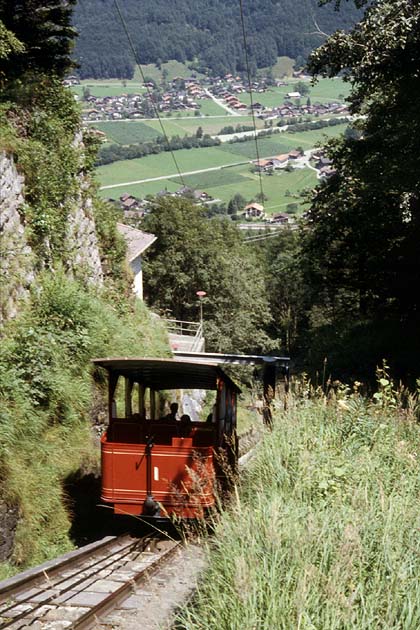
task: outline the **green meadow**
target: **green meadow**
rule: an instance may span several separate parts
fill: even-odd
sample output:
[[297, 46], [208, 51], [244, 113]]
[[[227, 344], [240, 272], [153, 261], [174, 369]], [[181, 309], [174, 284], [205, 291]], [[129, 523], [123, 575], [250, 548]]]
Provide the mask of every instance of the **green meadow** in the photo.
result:
[[[183, 175], [183, 182], [193, 188], [204, 190], [213, 197], [227, 203], [238, 191], [247, 199], [253, 199], [260, 191], [259, 174], [252, 172], [251, 160], [255, 159], [256, 150], [254, 139], [244, 142], [223, 144], [219, 146], [202, 149], [183, 149], [174, 153], [181, 172], [191, 172], [210, 168], [221, 167], [217, 170]], [[117, 198], [126, 192], [141, 198], [149, 194], [154, 194], [165, 189], [172, 193], [181, 188], [182, 182], [170, 153], [167, 152], [134, 160], [125, 160], [97, 168], [97, 174], [100, 184], [104, 186], [122, 184], [113, 188], [101, 190], [101, 195], [106, 198]], [[315, 186], [317, 181], [316, 173], [312, 169], [304, 168], [289, 172], [282, 170], [271, 175], [263, 174], [262, 178], [264, 192], [268, 198], [265, 205], [268, 212], [276, 212], [285, 210], [288, 204], [302, 202], [298, 192]], [[260, 157], [267, 157], [287, 152], [299, 146], [305, 149], [312, 148], [329, 137], [337, 136], [345, 130], [346, 124], [320, 130], [295, 133], [284, 132], [260, 139], [258, 143]], [[139, 183], [129, 183], [156, 177], [161, 178], [156, 181]]]
[[[349, 94], [350, 90], [349, 84], [340, 79], [321, 79], [313, 86], [309, 80], [304, 80], [310, 90], [309, 94], [302, 97], [301, 102], [305, 102], [309, 96], [313, 105], [315, 102], [324, 103], [340, 101]], [[270, 87], [266, 92], [253, 94], [253, 103], [260, 103], [266, 107], [274, 107], [283, 105], [285, 100], [287, 100], [287, 94], [294, 91], [299, 80], [289, 79], [287, 86], [274, 87]], [[249, 93], [243, 93], [238, 96], [240, 101], [248, 105], [251, 101]]]
[[[237, 124], [251, 126], [253, 123], [251, 116], [234, 117], [230, 115], [213, 118], [207, 117], [180, 117], [162, 118], [162, 122], [166, 133], [169, 138], [176, 135], [182, 136], [195, 134], [198, 128], [201, 127], [204, 134], [217, 135], [222, 128], [229, 125], [235, 128]], [[104, 132], [107, 136], [108, 141], [120, 144], [128, 144], [144, 142], [153, 139], [162, 134], [161, 123], [157, 120], [133, 121], [104, 121], [97, 123], [92, 123], [92, 126]], [[256, 128], [263, 128], [263, 121], [256, 119]]]
[[88, 88], [92, 96], [103, 98], [107, 96], [120, 96], [130, 94], [142, 94], [146, 92], [146, 90], [140, 82], [128, 81], [124, 85], [121, 81], [112, 83], [89, 80], [88, 81], [84, 81], [79, 85], [73, 86], [70, 88], [72, 92], [81, 98], [83, 94], [83, 89]]
[[[249, 163], [239, 166], [229, 167], [219, 170], [184, 176], [183, 183], [193, 188], [205, 190], [214, 198], [226, 203], [238, 192], [248, 200], [253, 199], [260, 191], [259, 175], [252, 172]], [[279, 171], [271, 175], [262, 174], [263, 190], [268, 199], [264, 204], [268, 213], [285, 211], [288, 204], [295, 203], [302, 203], [302, 198], [298, 195], [302, 190], [315, 187], [317, 181], [316, 174], [312, 169], [297, 169], [292, 172]], [[183, 185], [179, 177], [171, 177], [166, 179], [103, 190], [100, 192], [104, 197], [116, 199], [124, 193], [128, 192], [136, 196], [141, 197], [164, 190], [175, 192]]]
[[[165, 152], [157, 155], [151, 155], [144, 158], [120, 161], [109, 165], [98, 167], [97, 174], [101, 185], [109, 185], [162, 176], [171, 176], [177, 172], [171, 153]], [[247, 161], [243, 156], [225, 152], [219, 147], [210, 147], [205, 149], [185, 149], [179, 150], [174, 153], [181, 172], [186, 172], [216, 167], [226, 164], [232, 164]]]

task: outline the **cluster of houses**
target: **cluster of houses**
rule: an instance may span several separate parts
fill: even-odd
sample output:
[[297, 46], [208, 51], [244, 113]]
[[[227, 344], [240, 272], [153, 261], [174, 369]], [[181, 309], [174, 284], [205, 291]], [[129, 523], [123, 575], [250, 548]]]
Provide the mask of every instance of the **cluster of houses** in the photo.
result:
[[[214, 97], [221, 100], [234, 111], [248, 113], [251, 108], [240, 100], [240, 94], [249, 92], [249, 86], [238, 76], [227, 74], [223, 77], [211, 77], [201, 80], [193, 76], [185, 78], [176, 76], [164, 89], [158, 88], [154, 82], [146, 82], [144, 86], [148, 92], [140, 94], [124, 94], [120, 96], [97, 97], [90, 95], [84, 97], [86, 107], [82, 115], [84, 120], [111, 120], [148, 118], [156, 116], [156, 110], [162, 113], [179, 112], [190, 110], [199, 111], [201, 107], [200, 100]], [[290, 91], [286, 96], [284, 103], [269, 109], [258, 102], [254, 102], [253, 109], [256, 115], [265, 120], [280, 119], [291, 119], [306, 115], [314, 116], [337, 115], [348, 115], [348, 108], [343, 103], [319, 103], [311, 104], [309, 99], [305, 104], [301, 104], [302, 95], [296, 91]], [[269, 80], [264, 78], [253, 81], [251, 86], [254, 94], [263, 93], [269, 89]], [[76, 75], [65, 78], [64, 85], [71, 86], [80, 84]], [[275, 86], [288, 86], [287, 82], [278, 78], [275, 82]], [[297, 78], [306, 78], [301, 73]]]
[[275, 170], [283, 169], [303, 156], [302, 150], [297, 149], [285, 154], [281, 154], [270, 158], [257, 160], [253, 162], [254, 168], [259, 172], [271, 172]]
[[[85, 121], [94, 120], [112, 120], [148, 118], [156, 116], [156, 109], [160, 112], [180, 112], [188, 110], [198, 110], [202, 107], [198, 101], [202, 99], [209, 99], [210, 97], [199, 83], [194, 79], [183, 79], [175, 78], [168, 89], [164, 91], [156, 91], [153, 83], [144, 83], [148, 91], [143, 94], [123, 94], [119, 96], [112, 96], [98, 97], [90, 95], [84, 98], [86, 106], [81, 116]], [[181, 82], [182, 87], [176, 87]]]
[[289, 224], [290, 220], [290, 216], [285, 213], [276, 213], [267, 218], [263, 205], [256, 202], [252, 202], [247, 204], [244, 209], [240, 214], [244, 219], [251, 220], [255, 219], [260, 221], [264, 221], [270, 224], [281, 225], [285, 225]]
[[[128, 193], [123, 193], [117, 202], [119, 206], [124, 212], [124, 216], [128, 218], [141, 218], [150, 212], [150, 202], [147, 198], [142, 200]], [[214, 201], [213, 197], [206, 192], [205, 191], [197, 190], [187, 186], [184, 186], [175, 192], [170, 192], [165, 189], [157, 193], [155, 197], [162, 197], [166, 196], [175, 197], [183, 197], [188, 198], [198, 203], [206, 204]], [[116, 200], [109, 200], [114, 202]]]
[[124, 94], [120, 96], [107, 96], [103, 97], [87, 96], [85, 99], [86, 107], [82, 113], [82, 120], [86, 121], [93, 120], [109, 120], [132, 119], [141, 118], [145, 117], [144, 99], [141, 95], [135, 94]]
[[336, 173], [336, 169], [334, 168], [333, 163], [331, 159], [327, 157], [322, 149], [318, 149], [312, 153], [311, 157], [311, 161], [318, 172], [318, 179], [327, 179], [331, 177]]
[[[245, 103], [241, 102], [237, 95], [249, 91], [249, 87], [245, 85], [239, 76], [234, 77], [233, 75], [228, 74], [221, 78], [219, 77], [210, 80], [210, 91], [215, 97], [223, 100], [227, 106], [237, 111], [247, 111], [249, 108]], [[263, 80], [255, 81], [251, 85], [253, 93], [264, 93], [267, 89], [267, 85], [264, 79]]]
[[263, 120], [270, 120], [282, 118], [291, 119], [307, 115], [319, 117], [328, 115], [335, 116], [345, 116], [349, 113], [348, 109], [344, 104], [335, 102], [331, 103], [316, 103], [303, 105], [286, 100], [284, 104], [273, 108], [267, 108], [259, 103], [254, 103], [254, 110], [258, 117]]

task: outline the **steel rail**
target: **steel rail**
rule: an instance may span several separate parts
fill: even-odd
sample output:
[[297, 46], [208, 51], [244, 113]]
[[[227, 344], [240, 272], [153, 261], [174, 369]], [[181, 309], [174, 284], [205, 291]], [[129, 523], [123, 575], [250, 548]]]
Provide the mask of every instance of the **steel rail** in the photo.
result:
[[92, 626], [92, 624], [96, 622], [98, 618], [116, 607], [116, 605], [124, 600], [132, 592], [134, 584], [138, 584], [153, 574], [159, 569], [161, 565], [172, 557], [181, 544], [179, 541], [174, 541], [173, 546], [163, 552], [149, 565], [137, 571], [128, 581], [123, 583], [117, 590], [113, 592], [106, 598], [89, 610], [69, 627], [70, 630], [86, 630]]
[[[59, 579], [55, 581], [40, 567], [35, 570], [32, 579], [35, 591], [31, 591], [27, 597], [16, 599], [0, 611], [0, 618], [8, 620], [0, 623], [0, 628], [4, 629], [29, 616], [35, 615], [44, 606], [53, 603], [59, 597], [63, 606], [76, 593], [86, 591], [94, 584], [99, 573], [126, 559], [142, 545], [141, 553], [150, 541], [150, 537], [133, 541], [126, 536], [122, 539], [113, 537], [102, 546], [100, 550], [119, 545], [112, 552], [89, 563], [80, 564], [80, 560], [90, 553], [84, 549], [80, 554], [58, 559], [58, 566], [54, 566], [55, 572], [60, 570], [68, 571], [73, 565], [77, 564], [76, 570], [70, 575], [58, 575]], [[18, 596], [24, 587], [31, 584], [31, 576], [25, 575], [21, 579], [17, 576], [15, 588], [13, 589], [8, 585], [0, 591], [9, 593], [9, 598], [13, 595]], [[10, 612], [26, 605], [31, 607], [18, 614], [10, 616]], [[39, 584], [39, 580], [44, 577], [46, 581], [43, 585]], [[43, 599], [38, 599], [44, 592], [49, 594]], [[59, 587], [64, 583], [68, 583], [72, 582], [64, 588]], [[73, 593], [66, 599], [62, 599], [67, 593]], [[35, 596], [39, 601], [33, 601]], [[94, 548], [93, 553], [99, 550]], [[56, 591], [50, 596], [51, 591]], [[84, 588], [78, 588], [83, 584]]]

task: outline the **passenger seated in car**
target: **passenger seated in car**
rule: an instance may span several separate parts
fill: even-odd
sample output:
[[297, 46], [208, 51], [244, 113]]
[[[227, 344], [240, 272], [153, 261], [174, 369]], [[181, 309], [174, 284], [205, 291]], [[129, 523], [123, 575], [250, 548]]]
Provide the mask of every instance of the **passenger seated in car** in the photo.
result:
[[186, 414], [185, 414], [181, 416], [180, 425], [180, 436], [183, 437], [188, 437], [190, 434], [192, 426], [192, 422], [190, 416]]
[[170, 422], [177, 422], [179, 421], [178, 410], [179, 406], [178, 403], [174, 402], [170, 404], [170, 413], [166, 416], [164, 418], [165, 421]]

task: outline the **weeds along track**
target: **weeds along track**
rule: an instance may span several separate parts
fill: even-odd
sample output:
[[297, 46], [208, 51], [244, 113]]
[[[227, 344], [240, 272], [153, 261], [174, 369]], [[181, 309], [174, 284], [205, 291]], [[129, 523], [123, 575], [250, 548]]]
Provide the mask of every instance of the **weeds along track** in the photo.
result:
[[109, 537], [80, 549], [0, 583], [0, 629], [34, 628], [32, 630], [47, 630], [85, 628], [92, 627], [98, 618], [116, 606], [131, 593], [134, 585], [154, 572], [171, 557], [181, 543], [170, 540], [160, 540], [150, 536], [138, 539], [134, 539], [129, 536]]

